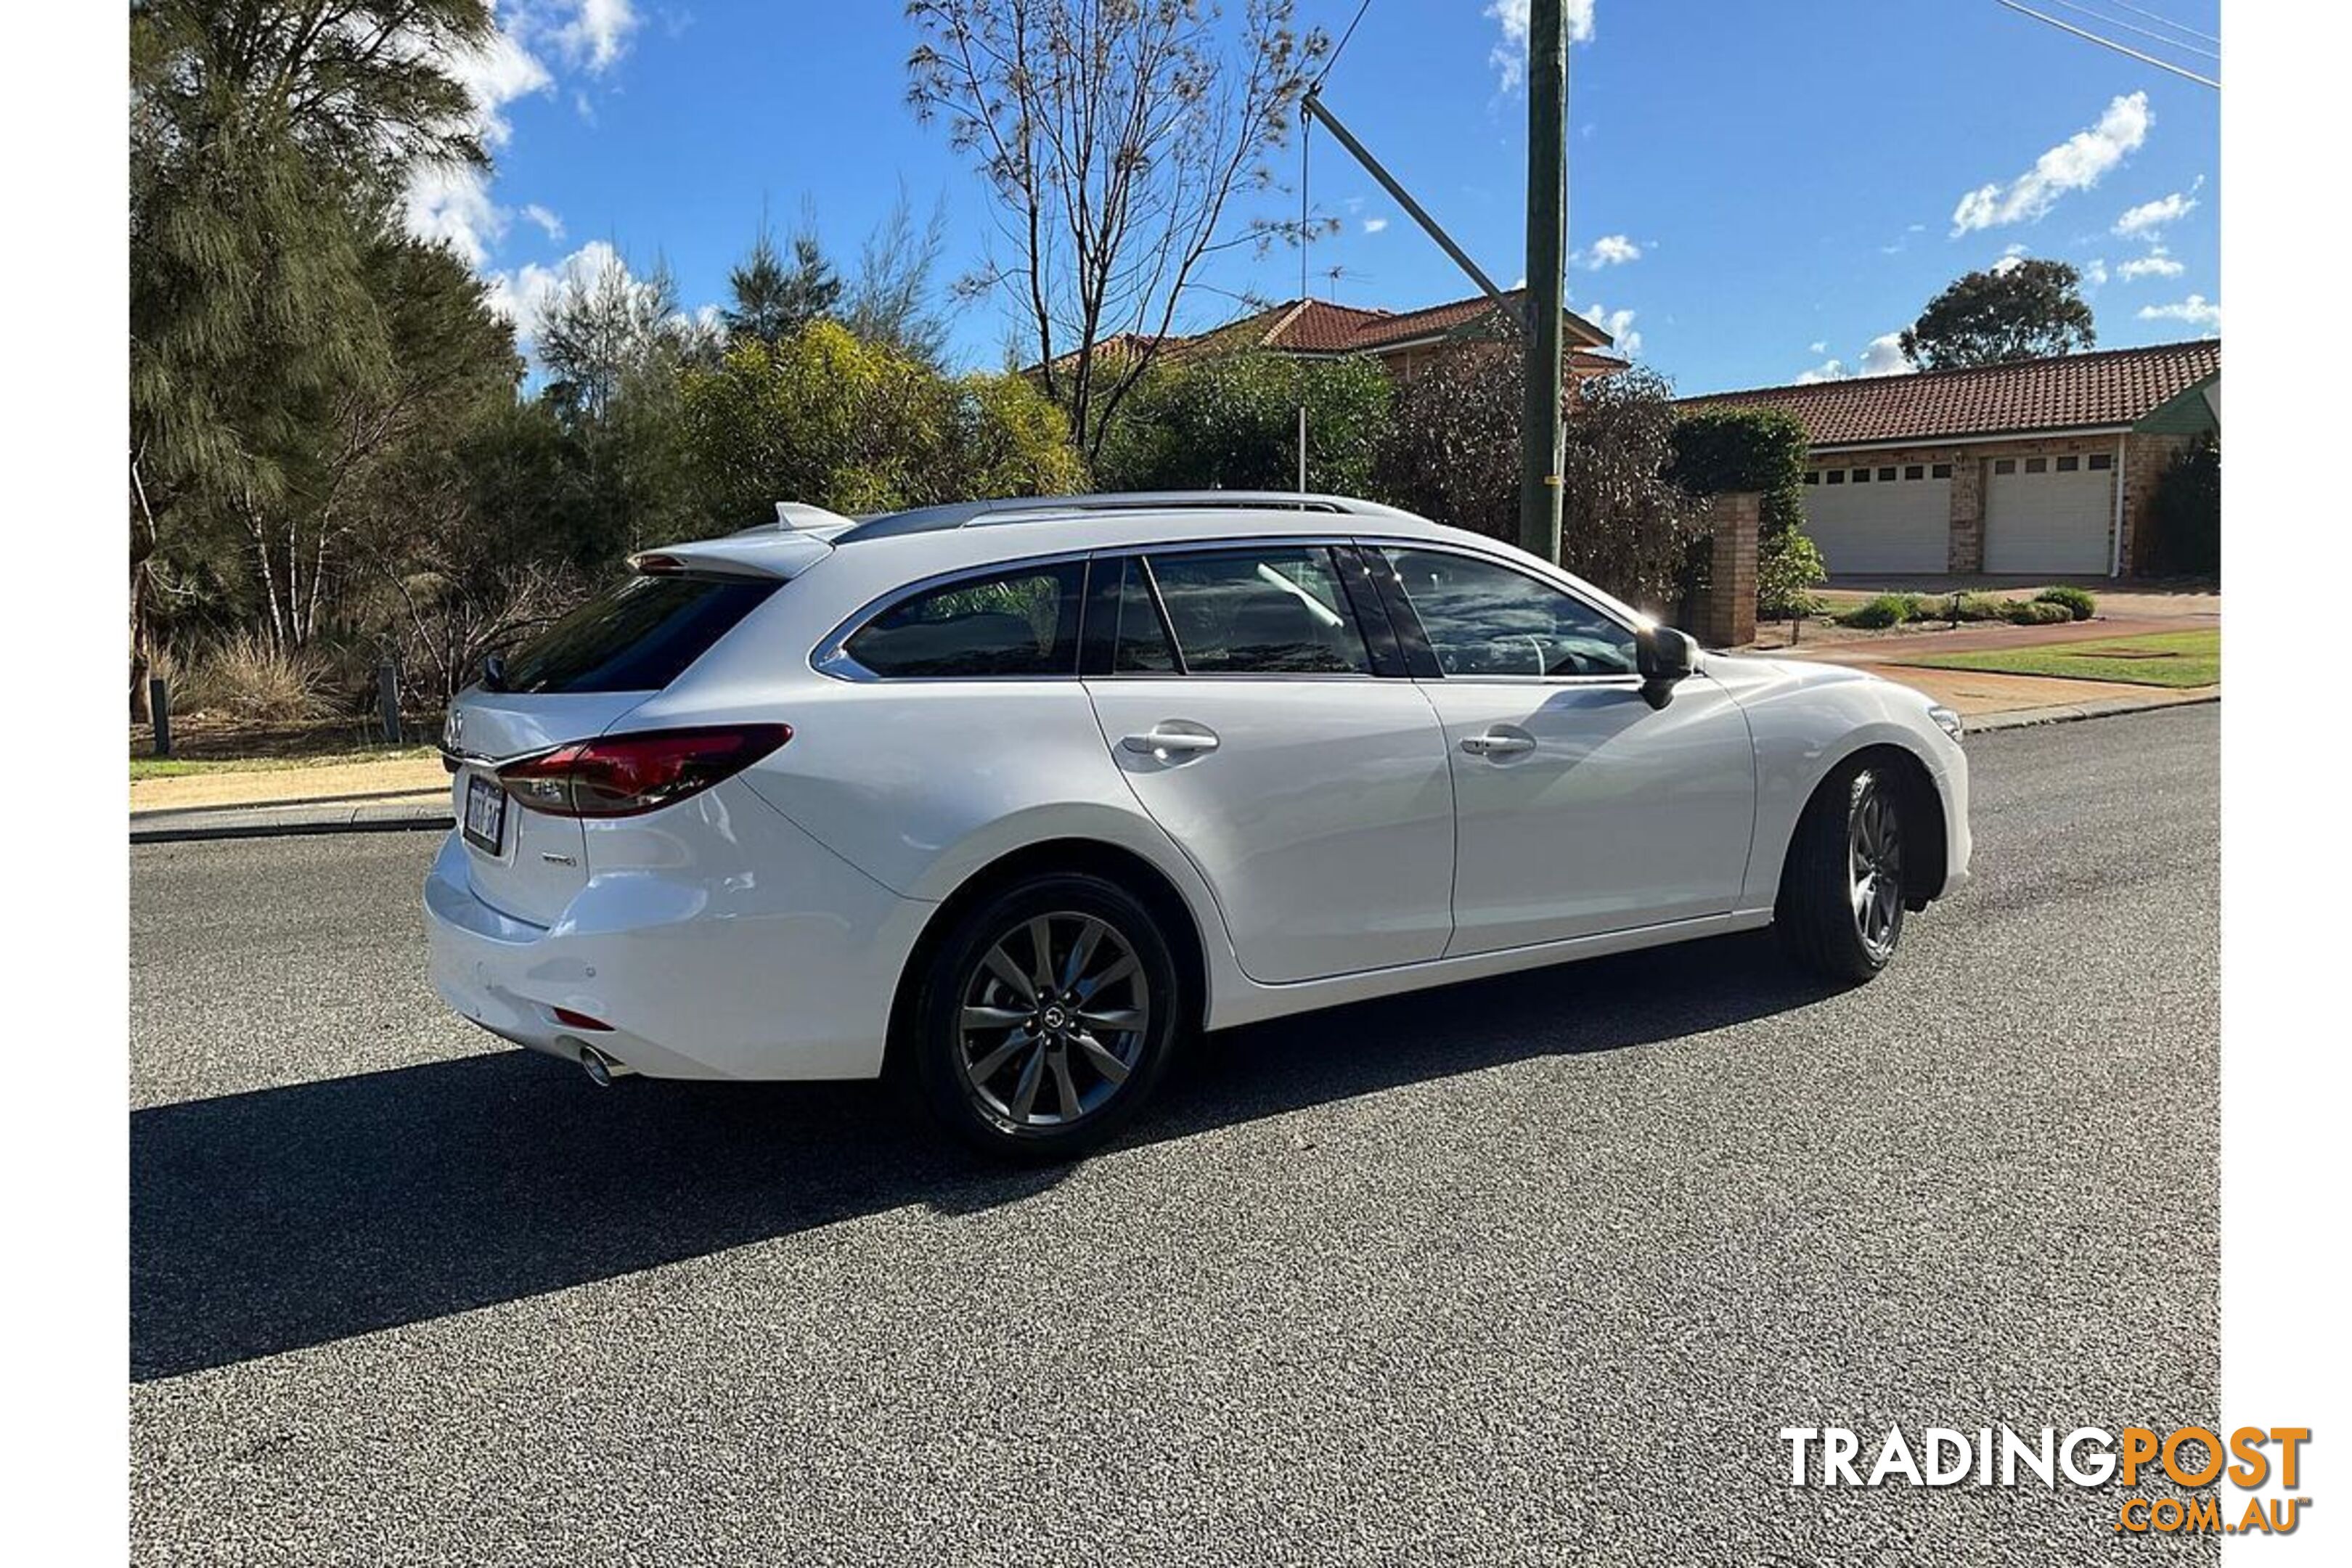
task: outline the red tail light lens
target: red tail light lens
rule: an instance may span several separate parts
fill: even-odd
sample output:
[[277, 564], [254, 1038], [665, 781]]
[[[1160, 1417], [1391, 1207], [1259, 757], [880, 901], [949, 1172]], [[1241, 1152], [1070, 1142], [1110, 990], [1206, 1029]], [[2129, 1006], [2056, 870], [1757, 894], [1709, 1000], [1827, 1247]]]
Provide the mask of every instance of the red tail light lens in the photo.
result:
[[506, 792], [526, 808], [553, 815], [580, 817], [617, 817], [649, 812], [693, 795], [726, 779], [785, 744], [793, 734], [788, 724], [753, 724], [610, 736], [572, 744], [502, 767], [496, 774]]

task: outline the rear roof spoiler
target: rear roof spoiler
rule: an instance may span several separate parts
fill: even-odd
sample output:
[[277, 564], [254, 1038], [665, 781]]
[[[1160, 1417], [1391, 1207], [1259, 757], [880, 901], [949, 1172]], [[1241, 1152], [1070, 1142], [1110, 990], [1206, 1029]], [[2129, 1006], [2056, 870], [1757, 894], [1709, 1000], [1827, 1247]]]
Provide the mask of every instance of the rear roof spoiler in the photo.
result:
[[761, 529], [719, 539], [674, 544], [633, 554], [627, 562], [633, 571], [643, 575], [686, 575], [755, 580], [791, 580], [832, 552], [833, 545], [825, 539], [808, 532]]

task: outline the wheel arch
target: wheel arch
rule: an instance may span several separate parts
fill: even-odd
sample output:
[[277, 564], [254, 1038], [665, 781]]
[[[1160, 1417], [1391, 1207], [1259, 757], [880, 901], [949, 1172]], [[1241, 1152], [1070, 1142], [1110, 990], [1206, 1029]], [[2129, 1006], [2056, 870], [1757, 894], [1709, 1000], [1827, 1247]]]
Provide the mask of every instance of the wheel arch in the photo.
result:
[[1200, 919], [1173, 879], [1135, 849], [1096, 838], [1066, 837], [1031, 843], [1001, 855], [971, 872], [930, 913], [902, 964], [890, 1005], [885, 1058], [886, 1075], [899, 1061], [921, 975], [941, 940], [968, 910], [1007, 887], [1038, 875], [1070, 872], [1097, 876], [1120, 887], [1144, 903], [1169, 942], [1182, 993], [1180, 1015], [1184, 1025], [1197, 1026], [1209, 1014], [1210, 983], [1208, 952]]
[[[1926, 758], [1910, 746], [1892, 738], [1874, 739], [1837, 754], [1814, 781], [1795, 819], [1811, 811], [1830, 784], [1855, 762], [1883, 767], [1895, 783], [1904, 823], [1918, 853], [1903, 857], [1905, 907], [1916, 912], [1942, 893], [1948, 871], [1948, 840], [1942, 791]], [[1786, 887], [1789, 858], [1796, 851], [1796, 834], [1792, 831], [1781, 849], [1778, 887]]]

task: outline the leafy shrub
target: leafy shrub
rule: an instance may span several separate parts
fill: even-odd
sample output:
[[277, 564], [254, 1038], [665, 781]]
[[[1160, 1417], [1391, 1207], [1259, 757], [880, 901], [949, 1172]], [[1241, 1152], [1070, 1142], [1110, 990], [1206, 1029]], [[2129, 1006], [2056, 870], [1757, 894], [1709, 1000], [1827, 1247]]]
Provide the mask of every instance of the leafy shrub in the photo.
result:
[[321, 718], [331, 712], [329, 673], [320, 660], [309, 653], [279, 647], [255, 632], [238, 633], [214, 646], [197, 662], [188, 679], [186, 698], [173, 704], [190, 711], [212, 711], [248, 720], [289, 721]]
[[1798, 531], [1790, 531], [1759, 544], [1757, 615], [1760, 620], [1778, 620], [1813, 614], [1818, 603], [1811, 591], [1826, 580], [1826, 569], [1818, 550], [1809, 537]]
[[1070, 447], [1066, 418], [1040, 392], [1018, 376], [982, 374], [952, 381], [929, 365], [882, 345], [862, 342], [832, 321], [818, 321], [772, 343], [749, 337], [736, 342], [714, 365], [687, 371], [681, 393], [688, 445], [710, 518], [720, 528], [767, 521], [777, 499], [796, 499], [850, 513], [1010, 494], [1064, 494], [1083, 485], [1085, 470]]
[[1071, 442], [1066, 416], [1033, 381], [1021, 375], [974, 374], [955, 384], [946, 461], [956, 499], [1067, 494], [1086, 489], [1086, 468]]
[[[1561, 564], [1635, 605], [1663, 610], [1681, 598], [1681, 578], [1693, 543], [1705, 536], [1705, 503], [1666, 477], [1676, 418], [1667, 384], [1653, 372], [1636, 369], [1587, 380], [1577, 388], [1578, 405], [1566, 426]], [[1432, 518], [1498, 538], [1514, 539], [1517, 532], [1522, 353], [1515, 342], [1455, 348], [1396, 388], [1388, 437], [1380, 448], [1377, 474], [1381, 496]]]
[[1867, 629], [1883, 629], [1922, 617], [1926, 603], [1919, 595], [1907, 594], [1882, 594], [1837, 617], [1839, 625]]
[[2004, 618], [2016, 625], [2045, 625], [2070, 622], [2074, 618], [2070, 607], [2063, 604], [2037, 599], [2033, 601], [2012, 600], [2004, 605]]
[[1994, 594], [1979, 592], [1960, 595], [1956, 618], [1963, 623], [2000, 621], [2006, 618], [2009, 601]]
[[1685, 489], [1700, 495], [1751, 490], [1761, 495], [1759, 539], [1768, 543], [1784, 535], [1801, 532], [1805, 520], [1802, 482], [1810, 447], [1801, 423], [1784, 409], [1703, 408], [1685, 414], [1675, 422], [1671, 477]]
[[2072, 619], [2079, 621], [2091, 619], [2095, 613], [2096, 604], [2095, 596], [2085, 589], [2071, 585], [2055, 585], [2043, 590], [2036, 595], [2036, 602], [2060, 605], [2067, 608]]
[[2159, 479], [2149, 501], [2146, 536], [2137, 552], [2139, 570], [2151, 574], [2215, 576], [2221, 574], [2221, 457], [2218, 444], [2209, 439], [2177, 455]]
[[1297, 482], [1297, 414], [1303, 401], [1307, 412], [1307, 486], [1321, 492], [1361, 495], [1372, 487], [1375, 455], [1388, 424], [1392, 382], [1375, 363], [1360, 357], [1312, 363], [1253, 351], [1160, 360], [1148, 371], [1121, 405], [1099, 452], [1097, 467], [1105, 488], [1116, 489], [1291, 489]]

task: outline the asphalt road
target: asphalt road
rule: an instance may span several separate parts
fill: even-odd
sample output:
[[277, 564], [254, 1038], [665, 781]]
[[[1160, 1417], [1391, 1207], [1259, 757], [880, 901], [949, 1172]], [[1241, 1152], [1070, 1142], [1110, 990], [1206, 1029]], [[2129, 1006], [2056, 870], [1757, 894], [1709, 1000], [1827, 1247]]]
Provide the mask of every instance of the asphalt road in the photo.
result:
[[2218, 709], [2204, 707], [1975, 739], [1979, 881], [1912, 923], [1897, 966], [1871, 987], [1834, 994], [1791, 976], [1766, 938], [1739, 938], [1455, 988], [1213, 1038], [1126, 1144], [1076, 1169], [979, 1172], [926, 1145], [867, 1088], [625, 1086], [607, 1092], [445, 1017], [424, 981], [416, 890], [433, 844], [426, 834], [145, 847], [131, 855], [131, 1545], [140, 1563], [304, 1563], [2059, 1562], [2205, 1552], [2114, 1534], [2115, 1492], [1789, 1489], [1781, 1426], [2173, 1426], [2217, 1411]]

